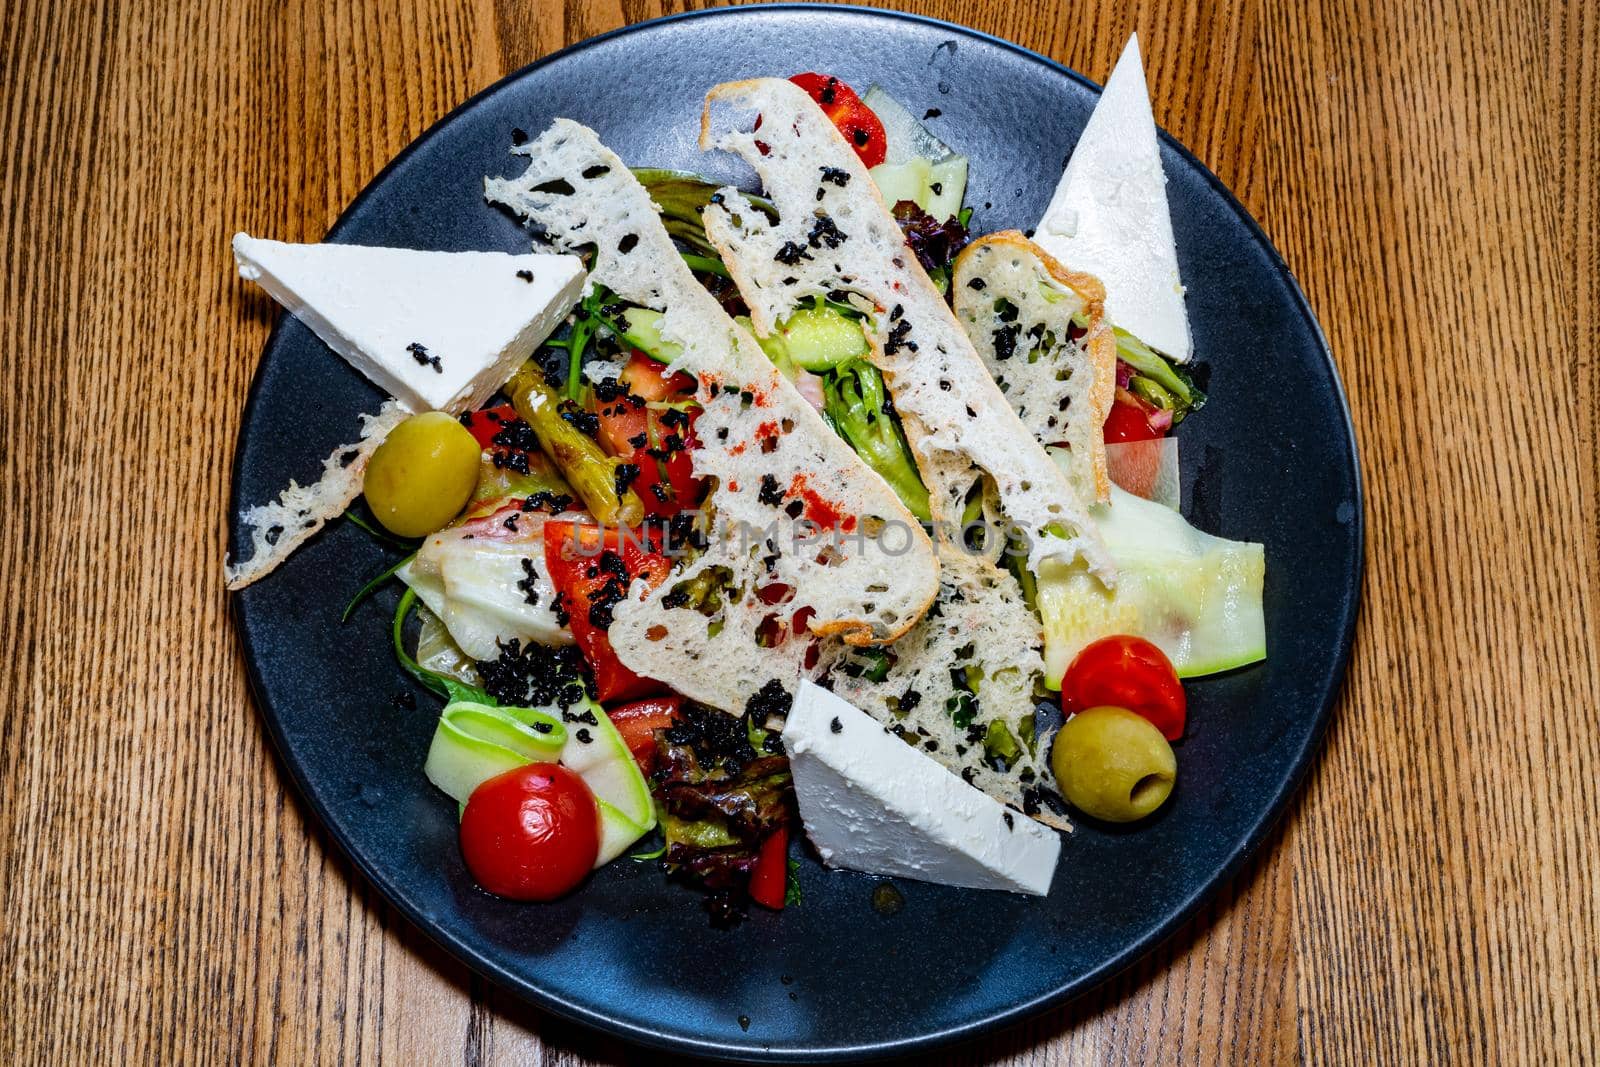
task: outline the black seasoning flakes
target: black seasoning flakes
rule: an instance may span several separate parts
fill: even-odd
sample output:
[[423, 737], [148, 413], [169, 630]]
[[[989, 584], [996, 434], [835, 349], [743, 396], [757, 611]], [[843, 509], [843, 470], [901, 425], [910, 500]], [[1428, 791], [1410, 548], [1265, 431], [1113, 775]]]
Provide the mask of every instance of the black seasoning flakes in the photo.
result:
[[640, 475], [640, 468], [637, 464], [623, 463], [617, 466], [615, 473], [615, 487], [618, 497], [624, 496], [629, 490], [634, 482]]
[[852, 133], [852, 139], [855, 145], [858, 149], [866, 147], [870, 141], [870, 137], [866, 129], [857, 126]]
[[923, 121], [940, 117], [942, 114], [942, 109], [936, 108], [927, 108], [923, 117]]
[[1008, 830], [1014, 830], [1014, 818], [1010, 811], [1005, 811], [1002, 815], [1005, 824]]
[[526, 131], [519, 127], [513, 127], [511, 131], [511, 140], [513, 145], [519, 146], [526, 143], [529, 139], [529, 135]]
[[599, 418], [596, 413], [583, 410], [568, 410], [561, 412], [560, 417], [582, 433], [591, 438], [597, 437], [599, 428]]
[[803, 259], [812, 259], [805, 247], [795, 242], [791, 241], [785, 243], [774, 256], [775, 261], [783, 264], [792, 266], [797, 264]]
[[915, 352], [917, 348], [916, 344], [907, 339], [910, 331], [910, 323], [902, 319], [890, 331], [884, 346], [885, 355], [893, 355], [903, 347]]
[[524, 602], [532, 607], [537, 607], [540, 598], [537, 587], [538, 573], [531, 558], [524, 557], [520, 561], [525, 577], [516, 583], [516, 587], [523, 595]]
[[986, 283], [981, 277], [973, 277], [968, 283], [968, 287], [976, 291], [983, 291], [986, 287]]
[[529, 423], [519, 417], [500, 422], [500, 428], [491, 438], [490, 444], [508, 449], [531, 453], [539, 448], [537, 437]]
[[517, 512], [513, 512], [504, 520], [502, 524], [505, 529], [509, 531], [516, 532], [518, 528], [518, 523], [521, 516], [520, 510]]
[[921, 703], [922, 693], [909, 687], [899, 699], [898, 707], [901, 714], [907, 714], [916, 708]]
[[628, 389], [614, 376], [607, 376], [593, 386], [595, 400], [600, 403], [610, 403], [628, 395]]
[[491, 462], [496, 469], [509, 469], [527, 476], [530, 472], [528, 451], [514, 450], [496, 450], [491, 453]]
[[847, 235], [840, 231], [830, 216], [819, 212], [814, 219], [812, 228], [807, 237], [808, 246], [813, 249], [825, 246], [831, 249], [838, 247], [847, 239]]
[[769, 473], [761, 476], [758, 500], [761, 504], [775, 507], [782, 503], [783, 499], [781, 488], [776, 478]]
[[539, 490], [524, 499], [520, 509], [524, 512], [544, 511], [550, 514], [559, 514], [572, 509], [575, 500], [570, 495], [555, 493], [548, 490]]
[[515, 272], [517, 277], [526, 282], [531, 283], [535, 280], [532, 270], [523, 269]]
[[841, 733], [843, 728], [841, 721], [838, 717], [831, 718], [830, 727], [830, 731], [835, 734]]
[[440, 358], [436, 355], [430, 355], [425, 346], [418, 342], [413, 342], [405, 347], [419, 365], [432, 367], [436, 373], [442, 374], [442, 368]]
[[830, 105], [835, 102], [837, 94], [837, 89], [839, 82], [837, 78], [829, 75], [819, 95], [819, 102], [824, 105]]
[[639, 239], [637, 234], [630, 233], [625, 235], [619, 240], [617, 248], [619, 253], [625, 255], [630, 253], [637, 246]]
[[762, 724], [774, 716], [783, 717], [788, 715], [792, 702], [792, 697], [779, 681], [770, 678], [746, 703], [745, 713], [753, 723]]
[[896, 303], [890, 311], [889, 321], [892, 323], [898, 322], [903, 316], [903, 305]]
[[830, 183], [842, 188], [848, 185], [851, 176], [845, 170], [829, 166], [822, 166], [821, 171], [821, 180], [826, 183]]
[[500, 657], [491, 661], [479, 661], [477, 665], [486, 691], [502, 704], [513, 706], [538, 707], [554, 705], [565, 708], [582, 701], [588, 693], [582, 657], [575, 646], [552, 647], [530, 642], [525, 648], [516, 638], [502, 644]]
[[579, 742], [584, 744], [588, 744], [592, 742], [592, 735], [589, 729], [585, 728], [579, 728], [574, 735]]

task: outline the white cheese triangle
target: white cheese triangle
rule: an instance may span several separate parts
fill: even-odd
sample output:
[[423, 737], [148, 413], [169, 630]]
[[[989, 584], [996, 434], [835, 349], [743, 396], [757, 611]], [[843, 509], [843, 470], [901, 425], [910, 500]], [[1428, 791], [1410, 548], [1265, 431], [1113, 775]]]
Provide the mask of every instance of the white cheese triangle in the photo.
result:
[[802, 681], [783, 731], [801, 815], [808, 836], [828, 866], [949, 885], [1043, 895], [1049, 891], [1061, 846], [1055, 832], [1005, 807], [929, 758], [849, 703], [813, 683]]
[[1034, 241], [1069, 268], [1099, 277], [1106, 289], [1105, 312], [1110, 321], [1177, 361], [1188, 362], [1192, 349], [1156, 132], [1136, 34], [1130, 38], [1072, 154], [1051, 201], [1035, 231]]
[[240, 232], [232, 241], [241, 276], [257, 283], [348, 362], [411, 411], [442, 410], [454, 414], [479, 407], [564, 319], [579, 296], [586, 274], [575, 256], [484, 252], [453, 253], [334, 244], [295, 244], [259, 239]]

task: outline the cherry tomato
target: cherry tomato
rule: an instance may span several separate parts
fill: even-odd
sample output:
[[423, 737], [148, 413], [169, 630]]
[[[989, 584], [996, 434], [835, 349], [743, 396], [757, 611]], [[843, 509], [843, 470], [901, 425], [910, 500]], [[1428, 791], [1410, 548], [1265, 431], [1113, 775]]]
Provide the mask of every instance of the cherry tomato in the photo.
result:
[[1167, 656], [1156, 646], [1143, 638], [1120, 635], [1099, 639], [1080, 651], [1066, 670], [1061, 683], [1062, 712], [1069, 716], [1091, 707], [1106, 706], [1125, 708], [1150, 721], [1168, 741], [1180, 739], [1186, 722], [1186, 699], [1183, 687]]
[[1103, 428], [1103, 440], [1108, 443], [1116, 443], [1158, 439], [1163, 435], [1152, 426], [1150, 412], [1154, 408], [1125, 390], [1119, 390], [1116, 401], [1112, 406]]
[[788, 830], [786, 826], [781, 826], [762, 842], [751, 877], [749, 891], [752, 901], [773, 910], [781, 910], [785, 904], [788, 871], [787, 856]]
[[857, 95], [849, 86], [834, 76], [810, 72], [794, 75], [790, 80], [803, 89], [817, 102], [854, 149], [866, 167], [871, 168], [884, 162], [887, 150], [886, 133], [881, 120]]
[[657, 760], [656, 731], [673, 725], [679, 717], [684, 698], [674, 695], [646, 699], [623, 705], [607, 711], [607, 716], [615, 727], [643, 772], [647, 775], [654, 771]]
[[598, 809], [593, 795], [581, 777], [559, 764], [539, 762], [519, 767], [483, 782], [472, 792], [464, 811], [459, 831], [461, 847], [468, 868], [481, 888], [497, 895], [523, 901], [552, 901], [580, 884], [593, 867], [599, 851], [600, 829]]

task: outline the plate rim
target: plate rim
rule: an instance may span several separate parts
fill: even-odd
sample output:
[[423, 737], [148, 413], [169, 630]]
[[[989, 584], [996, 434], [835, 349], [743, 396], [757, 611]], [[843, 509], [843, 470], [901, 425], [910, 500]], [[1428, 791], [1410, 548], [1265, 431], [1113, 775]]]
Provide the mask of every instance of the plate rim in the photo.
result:
[[[1207, 165], [1158, 123], [1158, 138], [1198, 174], [1239, 220], [1285, 282], [1296, 314], [1308, 325], [1332, 387], [1332, 397], [1344, 429], [1352, 476], [1351, 565], [1342, 578], [1350, 604], [1331, 671], [1333, 682], [1324, 695], [1304, 744], [1291, 758], [1289, 772], [1266, 806], [1266, 813], [1211, 876], [1151, 929], [1095, 968], [1054, 989], [980, 1020], [883, 1042], [781, 1048], [685, 1038], [623, 1021], [522, 980], [478, 950], [473, 943], [430, 921], [342, 832], [294, 757], [278, 718], [271, 714], [243, 598], [230, 592], [230, 615], [243, 652], [249, 689], [282, 768], [315, 818], [314, 832], [332, 841], [348, 861], [412, 927], [470, 969], [538, 1009], [591, 1030], [642, 1046], [725, 1061], [760, 1062], [859, 1062], [928, 1051], [1005, 1030], [1097, 989], [1172, 938], [1235, 878], [1287, 816], [1321, 750], [1345, 685], [1363, 600], [1366, 547], [1365, 489], [1358, 442], [1347, 396], [1329, 342], [1296, 276], [1255, 218]], [[669, 24], [707, 19], [762, 18], [772, 13], [807, 12], [913, 24], [942, 30], [998, 47], [1099, 94], [1103, 86], [1054, 59], [1002, 37], [944, 19], [901, 11], [844, 4], [784, 2], [681, 12], [628, 24], [565, 46], [502, 76], [449, 110], [390, 159], [337, 216], [322, 240], [337, 239], [385, 181], [445, 128], [484, 101], [543, 68], [605, 42]], [[276, 345], [289, 316], [279, 314], [263, 345], [241, 413], [230, 476], [229, 523], [239, 515], [245, 432], [253, 423], [265, 357]]]

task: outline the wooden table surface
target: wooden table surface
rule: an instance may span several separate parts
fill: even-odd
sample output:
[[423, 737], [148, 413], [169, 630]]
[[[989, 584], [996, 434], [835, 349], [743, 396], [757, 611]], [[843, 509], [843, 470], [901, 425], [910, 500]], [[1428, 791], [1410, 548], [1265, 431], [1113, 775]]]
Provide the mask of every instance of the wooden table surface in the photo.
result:
[[[1325, 328], [1349, 394], [1366, 477], [1368, 548], [1364, 606], [1348, 682], [1322, 758], [1281, 829], [1228, 890], [1172, 942], [1097, 994], [940, 1063], [1595, 1062], [1600, 1055], [1600, 535], [1597, 531], [1600, 241], [1600, 12], [1584, 0], [1241, 0], [964, 1], [912, 6], [1015, 40], [1102, 80], [1130, 30], [1141, 33], [1159, 120], [1236, 191], [1296, 272]], [[0, 653], [0, 1062], [646, 1063], [658, 1060], [548, 1019], [474, 978], [397, 917], [336, 853], [288, 788], [252, 703], [220, 573], [235, 430], [268, 322], [246, 311], [226, 243], [236, 229], [312, 241], [391, 156], [470, 93], [565, 43], [678, 8], [655, 0], [190, 0], [21, 0], [0, 11], [0, 304]]]

